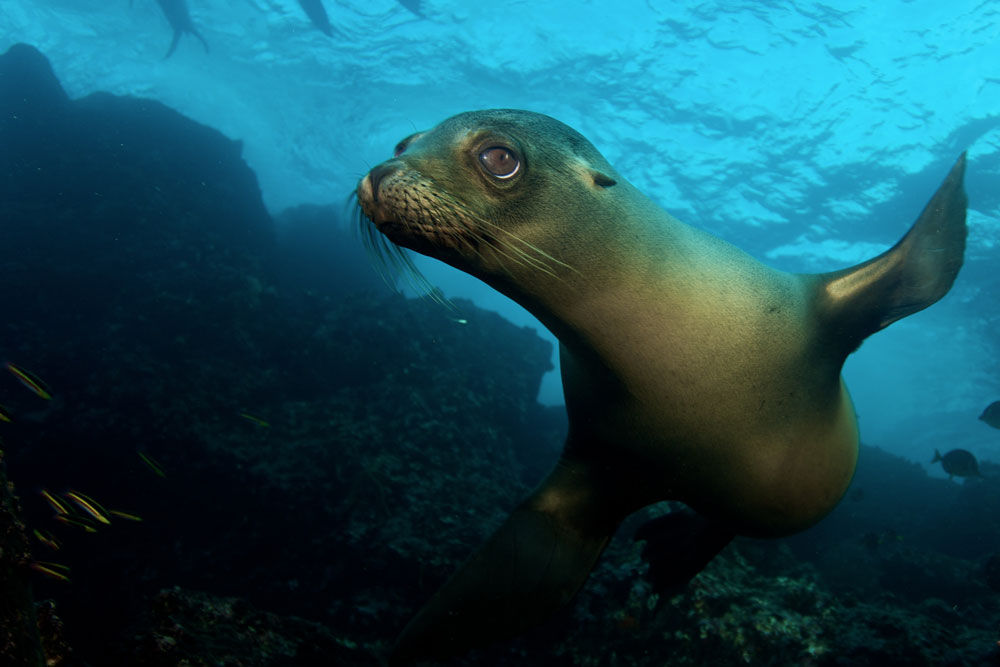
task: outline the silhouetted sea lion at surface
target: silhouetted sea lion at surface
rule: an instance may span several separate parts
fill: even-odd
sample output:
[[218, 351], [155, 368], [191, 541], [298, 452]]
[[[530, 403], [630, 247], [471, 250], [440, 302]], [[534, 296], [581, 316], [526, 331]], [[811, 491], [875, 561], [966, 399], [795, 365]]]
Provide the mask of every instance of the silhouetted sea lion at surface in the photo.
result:
[[399, 4], [407, 9], [420, 18], [425, 18], [421, 6], [421, 0], [398, 0]]
[[856, 267], [826, 274], [791, 274], [769, 268], [730, 244], [674, 219], [622, 178], [582, 135], [550, 117], [525, 111], [493, 110], [461, 114], [401, 141], [393, 158], [369, 171], [356, 191], [365, 216], [392, 242], [436, 258], [478, 277], [523, 305], [559, 338], [569, 430], [563, 455], [554, 471], [412, 619], [394, 646], [391, 663], [453, 655], [517, 634], [546, 619], [575, 595], [624, 516], [662, 499], [683, 501], [711, 525], [687, 570], [700, 568], [735, 534], [781, 537], [813, 525], [837, 504], [852, 477], [857, 458], [858, 432], [853, 406], [839, 373], [846, 358], [867, 336], [937, 301], [949, 290], [962, 264], [966, 234], [963, 154], [909, 232], [889, 251]]
[[204, 46], [206, 52], [210, 51], [208, 43], [195, 28], [185, 0], [156, 0], [174, 31], [173, 38], [165, 58], [169, 58], [175, 51], [183, 34], [190, 33], [200, 40]]
[[315, 27], [328, 36], [333, 36], [333, 29], [326, 11], [321, 0], [299, 0], [300, 5]]

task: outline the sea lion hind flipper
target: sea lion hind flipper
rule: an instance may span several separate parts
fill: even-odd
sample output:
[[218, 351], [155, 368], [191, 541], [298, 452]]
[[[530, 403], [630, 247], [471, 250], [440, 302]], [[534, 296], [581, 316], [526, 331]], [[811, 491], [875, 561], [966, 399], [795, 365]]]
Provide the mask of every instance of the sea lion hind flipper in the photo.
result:
[[906, 235], [892, 248], [875, 258], [857, 266], [820, 276], [826, 303], [835, 321], [835, 329], [852, 345], [851, 352], [867, 336], [902, 318], [928, 307], [946, 294], [952, 285], [962, 265], [967, 233], [966, 218], [967, 198], [962, 185], [967, 155], [963, 153]]
[[200, 40], [204, 47], [206, 53], [210, 52], [209, 44], [201, 34], [192, 28], [191, 32], [196, 38]]
[[172, 40], [164, 59], [168, 59], [172, 56], [176, 49], [182, 36], [182, 31], [175, 28]]
[[557, 469], [535, 494], [518, 507], [487, 541], [420, 610], [404, 629], [393, 648], [388, 662], [392, 666], [408, 664], [416, 660], [444, 659], [515, 636], [547, 620], [574, 597], [583, 584], [619, 522], [607, 523], [602, 517], [607, 515], [597, 511], [592, 522], [586, 515], [589, 510], [586, 493], [567, 493], [570, 479]]
[[707, 566], [710, 561], [732, 541], [735, 532], [722, 524], [705, 518], [691, 511], [681, 510], [649, 520], [636, 531], [634, 541], [645, 541], [640, 557], [648, 563], [648, 569], [644, 577], [656, 592], [672, 594], [683, 589], [685, 585]]

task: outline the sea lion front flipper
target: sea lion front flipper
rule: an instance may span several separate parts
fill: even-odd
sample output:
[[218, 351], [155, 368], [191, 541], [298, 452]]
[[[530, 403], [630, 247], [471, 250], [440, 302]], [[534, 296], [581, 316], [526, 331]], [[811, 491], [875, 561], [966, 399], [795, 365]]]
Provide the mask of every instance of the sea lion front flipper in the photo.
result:
[[592, 481], [588, 466], [564, 458], [536, 492], [523, 503], [487, 541], [420, 610], [404, 629], [393, 648], [388, 664], [399, 665], [422, 659], [443, 659], [514, 636], [546, 620], [573, 598], [586, 579], [624, 514], [608, 512], [611, 503], [604, 502]]
[[192, 29], [191, 32], [196, 38], [200, 40], [204, 47], [206, 53], [209, 53], [210, 51], [208, 43], [202, 35], [196, 30]]
[[649, 565], [645, 578], [657, 593], [669, 593], [678, 592], [730, 543], [735, 535], [728, 527], [687, 510], [680, 510], [646, 521], [636, 532], [634, 540], [646, 542], [640, 555]]
[[925, 308], [943, 297], [951, 287], [962, 264], [967, 233], [966, 220], [967, 199], [963, 187], [966, 157], [963, 153], [910, 230], [896, 245], [881, 255], [858, 266], [820, 276], [826, 302], [842, 342], [850, 346], [849, 352], [856, 348], [864, 338], [898, 320]]

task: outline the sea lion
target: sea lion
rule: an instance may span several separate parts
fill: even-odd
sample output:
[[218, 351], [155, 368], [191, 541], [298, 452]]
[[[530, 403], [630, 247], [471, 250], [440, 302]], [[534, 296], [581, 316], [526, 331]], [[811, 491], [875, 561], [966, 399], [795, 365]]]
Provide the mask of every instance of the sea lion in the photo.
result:
[[564, 453], [555, 469], [412, 619], [397, 641], [389, 662], [448, 656], [515, 635], [549, 617], [575, 595], [623, 517], [645, 506], [665, 499], [682, 501], [717, 527], [707, 532], [716, 552], [735, 534], [780, 537], [813, 525], [837, 504], [853, 475], [858, 453], [858, 428], [852, 403], [840, 375], [845, 358], [870, 334], [939, 300], [950, 288], [962, 264], [966, 234], [963, 154], [909, 232], [893, 248], [860, 266], [822, 275], [789, 274], [769, 267], [724, 241], [674, 219], [625, 180], [581, 134], [552, 118], [527, 111], [491, 110], [460, 114], [399, 142], [393, 158], [375, 167], [358, 183], [357, 196], [364, 217], [391, 242], [446, 262], [485, 281], [529, 310], [558, 337], [569, 427]]
[[328, 36], [333, 36], [333, 28], [331, 24], [327, 13], [322, 3], [322, 0], [299, 0], [300, 5], [315, 27]]
[[173, 31], [172, 41], [164, 58], [169, 58], [175, 51], [183, 34], [190, 33], [202, 42], [206, 52], [210, 51], [208, 43], [195, 27], [185, 0], [157, 0]]

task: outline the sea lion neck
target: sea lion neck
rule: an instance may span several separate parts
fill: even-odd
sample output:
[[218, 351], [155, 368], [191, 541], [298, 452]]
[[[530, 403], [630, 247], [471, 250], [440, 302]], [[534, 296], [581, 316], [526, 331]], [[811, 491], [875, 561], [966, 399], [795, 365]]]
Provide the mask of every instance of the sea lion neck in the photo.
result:
[[[565, 345], [586, 354], [603, 347], [598, 341], [612, 332], [629, 330], [646, 313], [655, 311], [668, 312], [678, 301], [690, 302], [705, 285], [696, 277], [703, 274], [715, 285], [721, 281], [718, 266], [712, 264], [718, 256], [730, 253], [740, 261], [755, 262], [752, 258], [731, 246], [680, 222], [623, 179], [614, 188], [613, 206], [606, 203], [569, 218], [568, 230], [549, 224], [554, 231], [533, 242], [559, 261], [552, 272], [543, 272], [529, 266], [507, 266], [503, 272], [484, 274], [462, 266], [457, 267], [476, 275], [527, 309]], [[623, 289], [636, 298], [621, 300]], [[646, 304], [645, 309], [637, 309], [636, 302]]]

